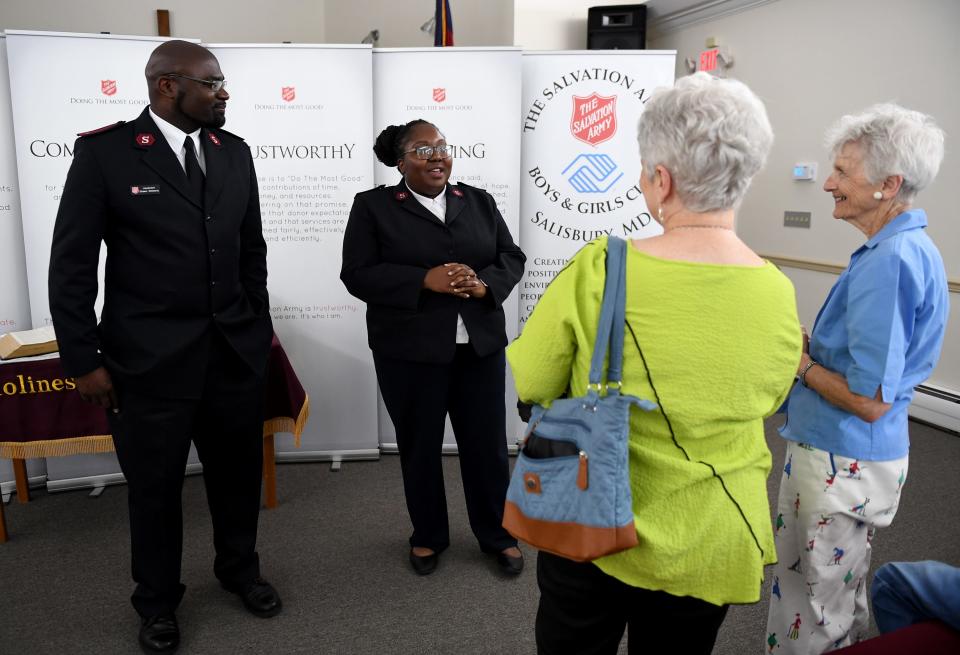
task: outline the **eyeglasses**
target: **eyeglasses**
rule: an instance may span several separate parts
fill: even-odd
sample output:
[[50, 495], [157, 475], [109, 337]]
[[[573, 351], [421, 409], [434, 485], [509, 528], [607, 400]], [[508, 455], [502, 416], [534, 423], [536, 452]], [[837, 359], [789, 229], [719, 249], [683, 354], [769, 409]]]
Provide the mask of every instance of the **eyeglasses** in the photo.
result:
[[194, 81], [209, 86], [214, 93], [218, 92], [225, 87], [226, 83], [225, 79], [217, 80], [208, 80], [196, 78], [177, 73], [168, 73], [161, 76], [166, 77], [177, 77]]
[[449, 158], [452, 154], [452, 147], [445, 144], [444, 145], [434, 146], [422, 146], [403, 152], [402, 154], [416, 153], [417, 158], [421, 160], [427, 160], [432, 158], [436, 154], [439, 158], [444, 159]]

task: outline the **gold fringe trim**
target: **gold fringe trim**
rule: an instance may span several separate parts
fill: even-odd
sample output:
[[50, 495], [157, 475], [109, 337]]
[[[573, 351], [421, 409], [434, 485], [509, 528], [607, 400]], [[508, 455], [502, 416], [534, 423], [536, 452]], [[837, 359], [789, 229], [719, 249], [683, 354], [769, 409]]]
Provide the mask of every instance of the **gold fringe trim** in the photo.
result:
[[96, 435], [64, 439], [31, 441], [26, 443], [16, 442], [0, 442], [0, 458], [13, 459], [24, 459], [66, 456], [88, 454], [98, 454], [114, 452], [113, 438], [109, 435]]
[[[291, 433], [295, 439], [295, 447], [299, 448], [301, 444], [301, 435], [310, 414], [309, 403], [309, 396], [305, 394], [304, 401], [298, 416], [295, 420], [289, 417], [275, 417], [264, 422], [263, 435], [265, 436], [282, 432]], [[0, 451], [0, 456], [2, 456], [2, 451]]]
[[[0, 442], [0, 458], [9, 459], [25, 459], [107, 453], [115, 451], [111, 435], [94, 435], [64, 439], [40, 440], [25, 442]], [[294, 434], [295, 445], [298, 449], [301, 444], [301, 435], [309, 416], [309, 398], [305, 395], [304, 402], [297, 418], [277, 417], [264, 422], [263, 435], [285, 432]]]

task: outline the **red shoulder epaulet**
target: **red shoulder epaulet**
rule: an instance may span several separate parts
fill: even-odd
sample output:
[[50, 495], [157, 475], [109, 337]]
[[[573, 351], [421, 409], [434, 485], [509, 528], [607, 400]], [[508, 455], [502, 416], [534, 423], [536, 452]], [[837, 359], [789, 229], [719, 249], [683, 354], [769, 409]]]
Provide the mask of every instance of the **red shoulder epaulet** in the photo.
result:
[[124, 125], [126, 121], [119, 121], [119, 122], [88, 131], [79, 133], [76, 135], [79, 137], [84, 137], [102, 133], [115, 129], [122, 125]]

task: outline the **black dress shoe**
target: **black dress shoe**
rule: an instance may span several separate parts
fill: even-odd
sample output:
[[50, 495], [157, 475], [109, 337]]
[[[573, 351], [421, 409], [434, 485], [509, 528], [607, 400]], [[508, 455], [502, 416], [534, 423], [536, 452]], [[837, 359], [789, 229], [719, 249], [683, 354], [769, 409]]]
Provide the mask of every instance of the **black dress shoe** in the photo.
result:
[[508, 555], [504, 552], [498, 552], [496, 555], [497, 564], [502, 572], [509, 575], [517, 575], [521, 573], [524, 567], [524, 559], [522, 553], [516, 557]]
[[439, 554], [435, 552], [428, 555], [422, 556], [415, 555], [412, 548], [409, 555], [410, 562], [415, 572], [419, 575], [428, 575], [434, 572], [437, 567], [439, 559]]
[[165, 613], [142, 619], [139, 634], [139, 643], [144, 651], [150, 653], [172, 653], [178, 647], [180, 639], [179, 629], [174, 613]]
[[282, 610], [282, 602], [277, 591], [272, 585], [261, 578], [257, 578], [249, 582], [238, 586], [222, 585], [226, 590], [239, 595], [247, 610], [258, 617], [267, 618], [274, 616]]

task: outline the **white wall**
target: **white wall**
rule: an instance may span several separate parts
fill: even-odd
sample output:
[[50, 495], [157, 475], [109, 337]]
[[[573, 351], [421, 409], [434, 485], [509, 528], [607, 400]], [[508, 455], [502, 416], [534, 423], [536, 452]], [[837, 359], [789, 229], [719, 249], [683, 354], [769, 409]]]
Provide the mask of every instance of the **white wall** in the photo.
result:
[[630, 2], [626, 0], [514, 0], [514, 45], [521, 46], [529, 50], [584, 50], [587, 46], [587, 15], [589, 7], [628, 4], [644, 4], [645, 0]]
[[[200, 38], [208, 42], [233, 42], [358, 43], [373, 27], [380, 30], [382, 47], [433, 46], [433, 37], [419, 31], [419, 27], [435, 13], [435, 0], [272, 0], [268, 2], [252, 2], [241, 0], [164, 0], [160, 2], [140, 0], [1, 0], [0, 5], [0, 29], [16, 29], [79, 32], [110, 32], [115, 34], [156, 35], [156, 9], [163, 8], [170, 10], [172, 36]], [[456, 46], [508, 46], [514, 43], [514, 0], [454, 0], [451, 6]]]
[[[914, 203], [929, 212], [929, 233], [941, 250], [950, 279], [960, 280], [960, 222], [957, 218], [956, 190], [960, 188], [960, 89], [955, 65], [960, 59], [960, 41], [955, 33], [960, 25], [960, 3], [953, 0], [917, 0], [909, 4], [898, 0], [781, 0], [741, 13], [658, 36], [648, 44], [652, 48], [677, 49], [678, 75], [686, 74], [683, 58], [696, 56], [711, 35], [728, 47], [736, 60], [728, 75], [745, 81], [765, 100], [777, 139], [766, 170], [757, 176], [740, 212], [738, 231], [756, 251], [845, 265], [865, 238], [854, 228], [832, 218], [832, 199], [821, 188], [831, 164], [822, 145], [824, 130], [842, 114], [860, 110], [873, 103], [890, 100], [933, 115], [947, 134], [947, 153], [937, 179]], [[952, 311], [941, 361], [929, 382], [960, 392], [960, 295], [951, 293]], [[787, 271], [796, 284], [801, 317], [810, 324], [833, 277], [805, 271]], [[790, 174], [794, 162], [818, 161], [818, 178], [815, 183], [791, 181]], [[811, 211], [811, 229], [783, 228], [783, 210]]]
[[[326, 0], [325, 24], [327, 41], [331, 43], [358, 43], [371, 29], [380, 29], [379, 47], [420, 47], [433, 45], [433, 37], [418, 29], [435, 13], [435, 0], [428, 0]], [[452, 0], [451, 7], [455, 46], [513, 46], [513, 0]]]
[[95, 33], [104, 31], [119, 34], [157, 36], [156, 9], [169, 9], [171, 33], [173, 37], [200, 38], [207, 42], [283, 42], [315, 43], [324, 41], [324, 0], [271, 0], [267, 2], [240, 2], [228, 0], [94, 0], [1, 0], [0, 5], [0, 29], [13, 29]]

